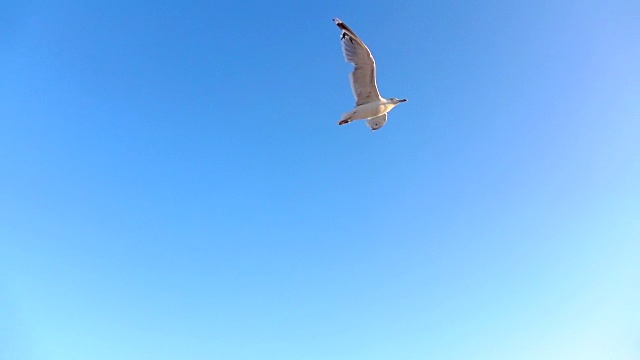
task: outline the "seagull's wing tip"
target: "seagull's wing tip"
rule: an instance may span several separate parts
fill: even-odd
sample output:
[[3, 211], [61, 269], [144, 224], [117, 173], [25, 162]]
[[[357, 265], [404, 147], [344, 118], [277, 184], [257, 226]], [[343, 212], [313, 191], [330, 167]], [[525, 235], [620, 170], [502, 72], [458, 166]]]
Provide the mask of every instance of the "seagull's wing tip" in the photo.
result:
[[342, 23], [342, 21], [338, 18], [337, 17], [332, 19], [336, 24]]

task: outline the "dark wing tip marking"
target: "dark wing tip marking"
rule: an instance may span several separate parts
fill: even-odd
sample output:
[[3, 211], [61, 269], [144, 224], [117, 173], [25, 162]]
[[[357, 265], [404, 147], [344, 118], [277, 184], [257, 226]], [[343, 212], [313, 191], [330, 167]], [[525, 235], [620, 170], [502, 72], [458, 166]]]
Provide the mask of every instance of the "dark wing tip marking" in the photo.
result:
[[355, 37], [358, 37], [354, 31], [348, 26], [338, 18], [334, 18], [333, 20], [340, 29], [346, 32]]
[[351, 43], [352, 44], [354, 44], [354, 40], [352, 36], [348, 32], [344, 31], [342, 32], [341, 41], [342, 39], [343, 41], [346, 36]]

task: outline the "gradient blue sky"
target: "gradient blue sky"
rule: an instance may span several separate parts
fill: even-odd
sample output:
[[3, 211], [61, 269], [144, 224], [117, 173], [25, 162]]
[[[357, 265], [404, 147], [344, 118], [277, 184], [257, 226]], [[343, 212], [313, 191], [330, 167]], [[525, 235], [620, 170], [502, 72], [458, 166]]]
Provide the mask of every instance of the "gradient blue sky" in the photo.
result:
[[[614, 359], [640, 359], [640, 8], [638, 1], [555, 1], [435, 2], [401, 1], [156, 2], [3, 1], [0, 17], [0, 358], [10, 360], [195, 359], [363, 359]], [[354, 104], [336, 27], [330, 20], [338, 15], [368, 43], [378, 61], [378, 80], [383, 96], [407, 97], [410, 101], [394, 109], [385, 128], [373, 134], [362, 122], [340, 127], [335, 124]]]

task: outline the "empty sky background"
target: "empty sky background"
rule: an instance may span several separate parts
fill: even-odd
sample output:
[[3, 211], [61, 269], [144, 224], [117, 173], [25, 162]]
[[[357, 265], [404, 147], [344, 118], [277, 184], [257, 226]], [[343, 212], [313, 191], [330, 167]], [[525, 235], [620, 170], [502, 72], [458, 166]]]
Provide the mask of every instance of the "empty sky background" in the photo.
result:
[[[10, 360], [194, 359], [361, 360], [404, 359], [640, 359], [640, 4], [636, 1], [394, 1], [145, 2], [137, 1], [2, 1], [0, 12], [0, 358]], [[330, 20], [337, 15], [353, 28], [369, 46], [378, 62], [378, 82], [383, 96], [410, 99], [390, 113], [388, 125], [373, 134], [361, 121], [340, 127], [335, 123], [354, 105], [337, 27]]]

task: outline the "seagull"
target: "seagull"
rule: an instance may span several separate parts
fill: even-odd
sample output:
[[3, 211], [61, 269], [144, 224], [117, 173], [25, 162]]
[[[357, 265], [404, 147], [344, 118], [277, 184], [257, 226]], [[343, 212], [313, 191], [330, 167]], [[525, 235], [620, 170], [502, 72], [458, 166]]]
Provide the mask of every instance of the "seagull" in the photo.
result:
[[358, 37], [352, 29], [339, 19], [332, 19], [341, 30], [341, 37], [342, 47], [345, 59], [349, 63], [354, 64], [354, 69], [350, 76], [351, 85], [356, 102], [356, 107], [351, 111], [344, 114], [338, 124], [343, 125], [359, 119], [366, 119], [368, 125], [372, 131], [378, 130], [386, 124], [388, 112], [400, 103], [408, 101], [407, 99], [389, 98], [385, 98], [381, 97], [376, 83], [376, 68], [375, 61], [370, 51], [363, 41]]

